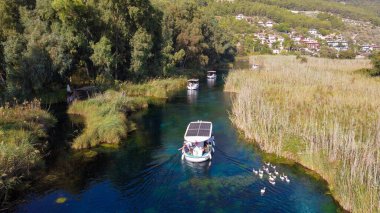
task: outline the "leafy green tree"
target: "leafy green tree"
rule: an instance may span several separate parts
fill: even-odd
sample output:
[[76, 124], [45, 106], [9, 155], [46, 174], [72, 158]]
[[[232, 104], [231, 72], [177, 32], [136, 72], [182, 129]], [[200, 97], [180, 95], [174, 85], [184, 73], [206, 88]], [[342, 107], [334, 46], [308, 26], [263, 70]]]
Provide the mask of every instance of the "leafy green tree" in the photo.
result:
[[21, 93], [24, 93], [27, 87], [29, 77], [27, 73], [25, 72], [23, 64], [23, 56], [22, 58], [23, 53], [26, 49], [26, 42], [23, 36], [17, 34], [14, 36], [9, 38], [4, 44], [4, 60], [7, 66], [6, 67], [7, 88], [11, 95], [15, 95], [21, 91]]
[[344, 59], [355, 59], [356, 55], [355, 51], [351, 49], [344, 51], [340, 51], [339, 54], [339, 58]]
[[373, 71], [370, 73], [374, 76], [379, 76], [380, 74], [380, 52], [375, 52], [377, 53], [372, 54], [370, 58], [371, 58], [371, 62], [373, 66]]
[[110, 40], [107, 37], [103, 36], [100, 40], [100, 41], [94, 44], [94, 43], [91, 44], [92, 50], [93, 48], [93, 53], [90, 58], [94, 64], [95, 65], [99, 68], [100, 73], [104, 72], [110, 75], [112, 75], [111, 71], [114, 66], [114, 62], [115, 63], [112, 51], [112, 44]]
[[338, 52], [333, 48], [328, 47], [324, 46], [322, 46], [319, 53], [320, 55], [320, 57], [328, 58], [332, 58], [333, 59], [337, 58]]
[[291, 28], [289, 24], [287, 23], [279, 23], [281, 24], [276, 24], [274, 27], [274, 29], [278, 30], [276, 31], [287, 33], [291, 31]]
[[152, 48], [152, 39], [151, 35], [149, 35], [145, 29], [141, 28], [137, 30], [135, 34], [131, 40], [132, 51], [131, 56], [131, 71], [135, 73], [140, 76], [144, 74], [148, 74], [148, 59], [152, 56], [151, 52]]

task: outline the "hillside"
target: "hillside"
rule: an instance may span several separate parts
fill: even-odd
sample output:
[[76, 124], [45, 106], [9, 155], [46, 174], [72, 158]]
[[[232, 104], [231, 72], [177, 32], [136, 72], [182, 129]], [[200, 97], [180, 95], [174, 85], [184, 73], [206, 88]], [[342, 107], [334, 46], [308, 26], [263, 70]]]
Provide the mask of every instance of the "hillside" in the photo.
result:
[[238, 49], [241, 54], [249, 54], [258, 52], [262, 54], [275, 53], [299, 52], [303, 54], [334, 58], [353, 58], [357, 55], [367, 56], [372, 52], [380, 49], [380, 18], [379, 14], [380, 2], [367, 0], [362, 3], [358, 1], [312, 0], [227, 0], [218, 1], [212, 0], [198, 1], [200, 5], [204, 6], [204, 10], [218, 19], [221, 27], [235, 35], [234, 41]]

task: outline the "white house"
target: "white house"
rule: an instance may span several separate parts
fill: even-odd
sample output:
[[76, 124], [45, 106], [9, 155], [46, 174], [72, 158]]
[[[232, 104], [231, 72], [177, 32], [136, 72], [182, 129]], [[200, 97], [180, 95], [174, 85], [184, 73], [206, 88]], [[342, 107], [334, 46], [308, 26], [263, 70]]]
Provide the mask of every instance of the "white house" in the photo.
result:
[[273, 22], [271, 21], [267, 21], [265, 24], [266, 27], [271, 28], [273, 27]]
[[311, 29], [307, 32], [312, 35], [317, 35], [318, 33], [319, 32], [315, 29]]
[[236, 20], [243, 20], [244, 19], [244, 15], [243, 14], [239, 14], [236, 16]]
[[349, 45], [347, 41], [346, 40], [336, 39], [337, 40], [333, 40], [327, 41], [328, 46], [334, 48], [338, 51], [345, 51], [349, 49]]

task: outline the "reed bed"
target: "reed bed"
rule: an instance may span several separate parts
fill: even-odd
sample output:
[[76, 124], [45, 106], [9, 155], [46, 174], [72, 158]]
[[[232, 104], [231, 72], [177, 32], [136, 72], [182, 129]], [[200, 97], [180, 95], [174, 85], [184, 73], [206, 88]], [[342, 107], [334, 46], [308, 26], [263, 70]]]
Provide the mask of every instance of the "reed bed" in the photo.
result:
[[178, 78], [173, 78], [159, 79], [151, 80], [145, 83], [139, 84], [135, 84], [128, 82], [121, 84], [120, 89], [122, 91], [127, 95], [130, 96], [142, 96], [146, 97], [165, 98], [169, 98], [174, 93], [185, 86], [187, 81], [186, 78], [180, 77]]
[[147, 107], [152, 98], [167, 98], [175, 92], [183, 88], [186, 83], [186, 79], [182, 78], [171, 78], [169, 79], [160, 79], [152, 80], [146, 83], [142, 84], [123, 83], [120, 87], [119, 91], [109, 90], [90, 99], [83, 101], [76, 101], [69, 108], [68, 113], [80, 115], [84, 117], [85, 121], [85, 128], [81, 135], [77, 137], [72, 145], [73, 148], [77, 149], [81, 149], [93, 147], [103, 143], [112, 144], [119, 144], [121, 140], [127, 136], [128, 129], [126, 113], [139, 110]]
[[231, 72], [226, 80], [225, 90], [237, 93], [233, 101], [231, 120], [236, 126], [244, 132], [245, 136], [258, 144], [263, 150], [292, 159], [319, 173], [329, 182], [331, 190], [335, 197], [345, 209], [355, 212], [380, 212], [380, 83], [375, 79], [359, 74], [354, 70], [371, 67], [369, 60], [336, 60], [316, 58], [308, 58], [307, 63], [302, 63], [294, 57], [284, 56], [258, 56], [250, 58], [253, 63], [259, 63], [261, 67], [260, 71], [239, 71]]
[[53, 127], [56, 122], [55, 118], [47, 112], [41, 109], [39, 101], [35, 100], [31, 102], [25, 102], [22, 104], [18, 104], [11, 106], [8, 104], [0, 108], [0, 177], [0, 199], [2, 199], [1, 203], [7, 200], [8, 193], [19, 183], [20, 183], [22, 178], [28, 176], [31, 169], [37, 166], [42, 160], [42, 156], [41, 151], [43, 147], [43, 143], [41, 143], [47, 136], [47, 130], [52, 127]]

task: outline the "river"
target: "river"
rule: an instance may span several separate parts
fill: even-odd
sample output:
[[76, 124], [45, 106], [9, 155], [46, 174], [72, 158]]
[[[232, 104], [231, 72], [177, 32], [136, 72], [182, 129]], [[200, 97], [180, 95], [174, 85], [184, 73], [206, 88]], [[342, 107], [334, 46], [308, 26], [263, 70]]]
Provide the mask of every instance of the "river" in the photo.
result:
[[[129, 119], [136, 123], [137, 129], [129, 134], [127, 138], [118, 149], [97, 149], [98, 155], [89, 159], [81, 157], [78, 153], [73, 153], [65, 143], [75, 137], [81, 127], [73, 124], [61, 113], [62, 121], [51, 143], [54, 144], [52, 154], [47, 159], [44, 178], [34, 183], [32, 188], [14, 208], [15, 212], [196, 212], [335, 212], [340, 210], [329, 193], [326, 184], [307, 174], [300, 167], [278, 164], [276, 170], [289, 176], [290, 183], [283, 182], [278, 179], [273, 187], [266, 178], [261, 179], [252, 173], [252, 167], [257, 169], [263, 165], [262, 153], [242, 138], [231, 124], [228, 115], [231, 103], [230, 94], [224, 93], [222, 76], [219, 74], [217, 82], [202, 82], [199, 91], [190, 93], [184, 89], [167, 103], [133, 114]], [[195, 120], [207, 120], [213, 122], [216, 148], [212, 161], [200, 164], [193, 164], [182, 160], [178, 148], [182, 146], [184, 132], [188, 123]], [[266, 192], [262, 197], [259, 190], [266, 186]]]

